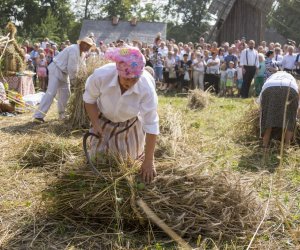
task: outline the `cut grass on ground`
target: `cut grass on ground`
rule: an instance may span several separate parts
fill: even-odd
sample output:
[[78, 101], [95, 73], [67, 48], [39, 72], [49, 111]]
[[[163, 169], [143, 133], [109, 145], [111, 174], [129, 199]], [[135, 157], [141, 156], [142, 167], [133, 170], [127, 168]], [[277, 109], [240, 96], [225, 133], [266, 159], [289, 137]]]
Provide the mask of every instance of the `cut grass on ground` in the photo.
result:
[[[0, 117], [0, 222], [0, 248], [7, 249], [98, 249], [102, 247], [109, 249], [176, 249], [176, 244], [170, 242], [166, 235], [157, 232], [156, 228], [148, 229], [145, 233], [134, 232], [129, 233], [116, 231], [116, 225], [110, 225], [105, 232], [90, 222], [79, 224], [67, 217], [61, 220], [55, 220], [46, 216], [48, 208], [43, 206], [42, 192], [56, 182], [61, 172], [76, 168], [76, 157], [84, 162], [81, 146], [82, 132], [67, 131], [67, 126], [56, 120], [56, 110], [53, 106], [45, 124], [38, 125], [31, 123], [31, 114], [25, 114], [14, 117]], [[254, 103], [253, 99], [246, 100], [214, 97], [207, 107], [200, 111], [188, 109], [187, 97], [166, 97], [160, 96], [159, 101], [160, 105], [159, 110], [166, 133], [169, 127], [178, 126], [175, 119], [180, 119], [180, 130], [172, 128], [172, 140], [160, 141], [163, 150], [170, 150], [166, 153], [160, 152], [157, 159], [157, 164], [177, 164], [188, 167], [200, 168], [202, 173], [214, 174], [220, 171], [232, 171], [241, 176], [244, 182], [251, 183], [259, 197], [264, 200], [264, 209], [269, 201], [266, 217], [262, 223], [262, 227], [255, 236], [252, 245], [253, 249], [297, 249], [300, 245], [300, 199], [298, 194], [300, 190], [299, 148], [295, 147], [285, 152], [282, 167], [278, 169], [279, 161], [279, 151], [276, 147], [272, 148], [268, 163], [262, 162], [262, 151], [260, 147], [259, 140], [254, 137], [249, 141], [245, 141], [240, 134], [239, 125], [243, 116]], [[246, 249], [250, 242], [251, 236], [238, 242], [224, 242], [220, 243], [201, 236], [197, 242], [189, 242], [193, 247], [200, 246], [204, 249], [211, 249], [215, 246], [220, 249]], [[175, 115], [163, 116], [167, 109]], [[41, 164], [33, 164], [41, 160]], [[40, 143], [46, 144], [44, 148]], [[41, 147], [37, 151], [36, 146]]]

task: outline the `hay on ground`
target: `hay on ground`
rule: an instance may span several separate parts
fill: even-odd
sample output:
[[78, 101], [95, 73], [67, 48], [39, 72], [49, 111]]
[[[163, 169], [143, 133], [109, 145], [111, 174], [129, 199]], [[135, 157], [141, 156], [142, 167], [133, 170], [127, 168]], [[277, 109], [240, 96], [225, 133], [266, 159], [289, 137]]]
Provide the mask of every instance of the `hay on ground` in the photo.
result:
[[103, 59], [95, 59], [91, 58], [89, 61], [88, 59], [86, 67], [81, 67], [77, 75], [76, 79], [74, 83], [74, 87], [72, 95], [68, 104], [67, 112], [69, 116], [68, 122], [72, 130], [73, 129], [81, 129], [89, 127], [89, 121], [84, 107], [83, 96], [84, 91], [87, 78], [93, 73], [95, 69], [100, 67], [108, 63], [108, 61]]
[[238, 131], [238, 136], [246, 137], [244, 138], [247, 139], [252, 138], [250, 139], [256, 138], [258, 139], [260, 135], [260, 110], [258, 106], [256, 105], [252, 105], [245, 113], [239, 121], [240, 122], [237, 122], [235, 126], [235, 130]]
[[189, 91], [188, 98], [188, 107], [191, 109], [196, 109], [200, 110], [208, 106], [211, 99], [211, 95], [209, 92], [197, 89]]
[[137, 208], [136, 201], [141, 197], [155, 213], [160, 218], [171, 228], [181, 236], [195, 240], [200, 236], [208, 237], [218, 241], [243, 239], [253, 233], [259, 221], [262, 217], [262, 204], [253, 191], [252, 187], [241, 182], [240, 177], [236, 174], [223, 172], [215, 175], [205, 175], [190, 169], [184, 169], [180, 167], [158, 166], [159, 175], [151, 185], [145, 185], [139, 181], [139, 167], [136, 163], [131, 169], [125, 162], [100, 166], [101, 176], [97, 176], [85, 168], [79, 171], [72, 171], [64, 173], [56, 184], [44, 192], [44, 199], [48, 208], [52, 208], [52, 212], [54, 216], [70, 218], [75, 221], [98, 221], [106, 225], [119, 225], [125, 232], [128, 227], [138, 227], [144, 225], [148, 218]]
[[69, 162], [73, 161], [80, 155], [82, 155], [82, 150], [81, 145], [77, 142], [75, 143], [66, 139], [61, 138], [53, 136], [54, 137], [45, 137], [42, 136], [38, 137], [34, 137], [31, 141], [27, 141], [27, 143], [23, 145], [24, 150], [20, 157], [20, 162], [22, 166], [29, 167], [48, 167], [52, 168], [63, 164], [68, 161]]
[[155, 154], [155, 156], [161, 158], [170, 157], [174, 157], [177, 153], [179, 149], [178, 143], [184, 139], [185, 127], [183, 123], [182, 114], [176, 110], [171, 105], [167, 105], [160, 113], [160, 135], [158, 136]]

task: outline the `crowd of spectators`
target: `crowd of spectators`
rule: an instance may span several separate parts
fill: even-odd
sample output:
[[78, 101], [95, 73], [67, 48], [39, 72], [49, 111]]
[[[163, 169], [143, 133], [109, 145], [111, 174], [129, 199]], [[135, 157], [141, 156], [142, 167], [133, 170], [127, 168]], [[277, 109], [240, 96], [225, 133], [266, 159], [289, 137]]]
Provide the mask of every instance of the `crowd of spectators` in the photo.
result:
[[[153, 74], [157, 84], [157, 89], [167, 92], [170, 91], [185, 92], [191, 89], [197, 88], [205, 90], [211, 86], [218, 95], [223, 96], [240, 96], [245, 98], [249, 96], [249, 88], [254, 79], [255, 95], [259, 95], [262, 87], [267, 78], [272, 74], [280, 70], [286, 71], [290, 73], [299, 73], [300, 63], [300, 44], [298, 48], [295, 42], [289, 41], [284, 44], [262, 41], [258, 43], [252, 40], [247, 41], [245, 37], [235, 41], [231, 44], [228, 42], [224, 42], [220, 45], [216, 42], [208, 43], [202, 36], [196, 43], [190, 42], [187, 43], [177, 42], [173, 39], [163, 41], [159, 34], [151, 45], [138, 40], [130, 41], [120, 40], [109, 43], [102, 41], [96, 43], [96, 38], [92, 32], [90, 36], [96, 44], [86, 56], [103, 58], [108, 47], [121, 47], [127, 44], [139, 48], [145, 57], [146, 61], [146, 66], [153, 68]], [[62, 43], [59, 46], [46, 38], [41, 42], [30, 45], [29, 41], [25, 41], [22, 47], [24, 51], [28, 67], [28, 69], [38, 73], [34, 83], [45, 92], [47, 88], [47, 67], [58, 53], [71, 44], [69, 40]]]

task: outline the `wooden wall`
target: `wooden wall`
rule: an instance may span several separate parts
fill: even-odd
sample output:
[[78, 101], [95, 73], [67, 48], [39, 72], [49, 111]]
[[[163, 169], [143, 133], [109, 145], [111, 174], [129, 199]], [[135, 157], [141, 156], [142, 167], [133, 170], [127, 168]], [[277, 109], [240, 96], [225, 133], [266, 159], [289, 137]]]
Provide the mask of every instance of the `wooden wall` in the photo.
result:
[[257, 43], [260, 41], [264, 40], [265, 29], [266, 25], [266, 14], [259, 9], [256, 8], [245, 0], [237, 0], [232, 8], [232, 9], [227, 18], [221, 27], [219, 34], [217, 39], [219, 43], [226, 41], [233, 43], [237, 39], [241, 39], [241, 37], [245, 36], [247, 40], [253, 39]]

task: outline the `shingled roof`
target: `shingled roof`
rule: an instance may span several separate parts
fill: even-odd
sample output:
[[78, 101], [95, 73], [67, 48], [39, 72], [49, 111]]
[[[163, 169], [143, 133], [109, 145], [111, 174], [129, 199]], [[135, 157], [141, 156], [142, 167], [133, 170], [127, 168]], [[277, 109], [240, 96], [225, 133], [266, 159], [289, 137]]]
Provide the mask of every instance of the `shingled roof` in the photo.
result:
[[152, 44], [158, 32], [160, 32], [162, 39], [166, 39], [166, 34], [167, 24], [159, 22], [137, 22], [137, 24], [133, 26], [129, 21], [119, 21], [117, 25], [113, 25], [111, 21], [105, 20], [84, 20], [82, 26], [80, 34], [80, 39], [88, 35], [92, 32], [94, 33], [97, 45], [101, 41], [108, 43], [121, 39], [126, 41], [128, 39], [129, 41], [134, 40], [138, 40]]

